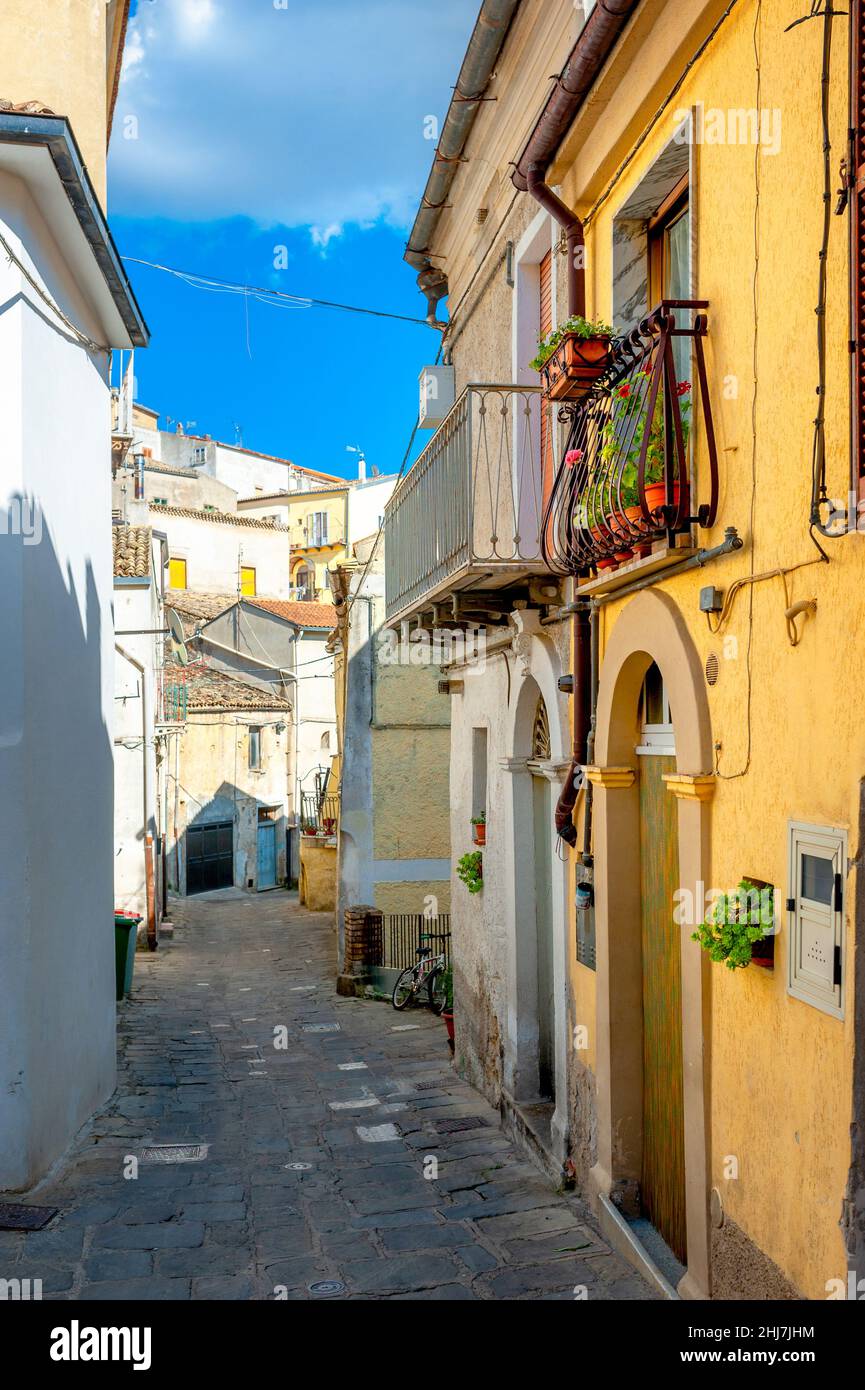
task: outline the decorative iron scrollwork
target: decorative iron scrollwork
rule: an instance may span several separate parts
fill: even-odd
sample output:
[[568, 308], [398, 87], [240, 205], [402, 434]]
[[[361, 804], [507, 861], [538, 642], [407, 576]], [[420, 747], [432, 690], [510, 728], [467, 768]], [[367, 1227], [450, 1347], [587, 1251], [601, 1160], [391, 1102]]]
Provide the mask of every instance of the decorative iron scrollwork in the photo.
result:
[[[666, 533], [669, 541], [695, 523], [707, 528], [715, 523], [718, 498], [717, 458], [703, 347], [707, 326], [707, 301], [665, 300], [632, 331], [615, 341], [608, 369], [581, 401], [564, 403], [558, 409], [558, 420], [568, 426], [567, 442], [544, 514], [542, 537], [544, 558], [551, 568], [580, 576], [650, 553], [653, 541]], [[690, 340], [692, 363], [696, 370], [709, 471], [709, 502], [691, 510], [690, 440], [693, 421], [694, 386], [690, 380], [677, 378], [675, 340]], [[688, 321], [679, 326], [680, 314]]]

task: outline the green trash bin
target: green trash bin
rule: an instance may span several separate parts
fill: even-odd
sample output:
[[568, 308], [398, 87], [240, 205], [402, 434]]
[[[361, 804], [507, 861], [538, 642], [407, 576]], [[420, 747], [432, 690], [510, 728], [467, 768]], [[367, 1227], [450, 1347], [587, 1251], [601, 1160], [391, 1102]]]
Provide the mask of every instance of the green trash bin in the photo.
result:
[[121, 1001], [130, 990], [132, 982], [137, 938], [137, 929], [142, 917], [115, 913], [115, 955], [116, 977], [116, 1000]]

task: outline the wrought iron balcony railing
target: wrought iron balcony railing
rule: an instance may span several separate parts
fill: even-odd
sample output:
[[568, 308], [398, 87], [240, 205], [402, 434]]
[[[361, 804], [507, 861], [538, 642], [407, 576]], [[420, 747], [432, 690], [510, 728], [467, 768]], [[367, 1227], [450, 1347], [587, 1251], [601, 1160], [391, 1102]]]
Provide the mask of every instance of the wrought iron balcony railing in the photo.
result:
[[[543, 519], [543, 552], [550, 568], [585, 577], [593, 569], [600, 571], [651, 553], [654, 542], [665, 535], [670, 545], [695, 523], [707, 528], [715, 523], [718, 498], [717, 458], [703, 347], [707, 326], [707, 301], [664, 301], [628, 335], [615, 341], [608, 367], [583, 400], [560, 407], [559, 418], [569, 424], [567, 440]], [[677, 377], [676, 361], [684, 356], [679, 343], [689, 343], [691, 361], [696, 370], [708, 465], [709, 501], [692, 508], [691, 448], [694, 388], [687, 376]]]
[[186, 682], [178, 672], [178, 668], [164, 668], [157, 673], [157, 723], [168, 724], [185, 723], [187, 719], [188, 705], [188, 688]]
[[541, 458], [541, 388], [515, 385], [469, 385], [464, 391], [387, 504], [384, 518], [387, 620], [403, 617], [482, 577], [485, 584], [498, 588], [525, 575], [548, 573], [540, 541], [544, 499]]

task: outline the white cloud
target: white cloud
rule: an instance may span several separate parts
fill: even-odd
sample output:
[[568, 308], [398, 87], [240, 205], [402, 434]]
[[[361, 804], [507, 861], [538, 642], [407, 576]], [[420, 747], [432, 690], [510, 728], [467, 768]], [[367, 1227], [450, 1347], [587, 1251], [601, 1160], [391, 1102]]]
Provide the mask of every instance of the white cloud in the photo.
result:
[[325, 227], [311, 226], [310, 233], [313, 245], [321, 249], [324, 255], [331, 240], [340, 237], [344, 231], [340, 223], [331, 223]]
[[[424, 138], [424, 120], [430, 111], [445, 112], [475, 14], [475, 5], [458, 0], [294, 0], [278, 10], [272, 0], [155, 0], [142, 0], [130, 26], [111, 157], [111, 202], [114, 213], [200, 221], [242, 215], [262, 224], [309, 225], [322, 251], [347, 223], [370, 224], [382, 219], [401, 227], [410, 225], [432, 158], [435, 143]], [[124, 115], [136, 115], [138, 139], [124, 139]]]

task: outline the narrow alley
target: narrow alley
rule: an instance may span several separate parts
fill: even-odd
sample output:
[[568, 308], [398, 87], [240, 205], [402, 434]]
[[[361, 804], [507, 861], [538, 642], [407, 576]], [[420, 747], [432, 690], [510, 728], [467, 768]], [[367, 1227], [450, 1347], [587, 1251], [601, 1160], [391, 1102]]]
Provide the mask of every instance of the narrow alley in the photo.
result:
[[[443, 1023], [423, 1008], [399, 1015], [385, 1004], [336, 996], [333, 917], [307, 912], [284, 890], [256, 896], [232, 888], [176, 902], [176, 935], [153, 956], [137, 954], [133, 992], [119, 1014], [119, 1070], [116, 1096], [28, 1200], [60, 1209], [42, 1232], [0, 1234], [3, 1276], [43, 1280], [43, 1297], [57, 1299], [311, 1299], [315, 1298], [572, 1299], [649, 1299], [658, 1296], [602, 1242], [580, 1200], [556, 1193], [499, 1130], [497, 1113], [451, 1069]], [[170, 1164], [147, 1148], [172, 1144], [203, 1146], [195, 1160]]]

